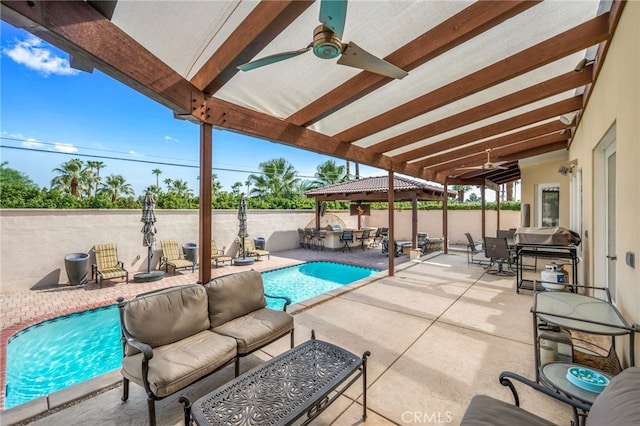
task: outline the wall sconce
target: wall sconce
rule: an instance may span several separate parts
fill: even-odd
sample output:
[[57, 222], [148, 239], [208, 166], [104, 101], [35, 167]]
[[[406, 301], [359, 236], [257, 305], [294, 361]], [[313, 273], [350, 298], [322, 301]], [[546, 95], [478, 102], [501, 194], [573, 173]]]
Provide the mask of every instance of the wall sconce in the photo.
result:
[[583, 58], [577, 65], [574, 70], [577, 72], [582, 72], [585, 68], [594, 64], [595, 63], [595, 59], [591, 59]]
[[559, 173], [564, 176], [571, 175], [574, 173], [577, 163], [577, 161], [575, 160], [567, 163], [561, 164], [558, 170]]
[[559, 119], [563, 124], [567, 125], [571, 125], [573, 124], [578, 113], [579, 112], [576, 111], [566, 114], [560, 116]]

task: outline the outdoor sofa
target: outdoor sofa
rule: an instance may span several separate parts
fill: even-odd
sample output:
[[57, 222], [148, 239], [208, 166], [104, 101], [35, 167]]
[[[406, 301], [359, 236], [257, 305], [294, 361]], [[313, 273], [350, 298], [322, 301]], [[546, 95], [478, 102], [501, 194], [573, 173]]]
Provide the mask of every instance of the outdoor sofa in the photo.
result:
[[133, 382], [144, 388], [146, 392], [150, 425], [155, 425], [155, 402], [184, 388], [235, 360], [235, 376], [239, 375], [240, 358], [253, 352], [285, 335], [290, 333], [292, 348], [294, 344], [294, 318], [285, 311], [289, 301], [285, 298], [285, 303], [282, 311], [266, 308], [266, 302], [261, 274], [255, 271], [246, 271], [216, 278], [205, 285], [197, 284], [173, 287], [140, 295], [129, 301], [118, 298], [124, 355], [121, 371], [123, 378], [123, 401], [128, 400], [129, 382]]

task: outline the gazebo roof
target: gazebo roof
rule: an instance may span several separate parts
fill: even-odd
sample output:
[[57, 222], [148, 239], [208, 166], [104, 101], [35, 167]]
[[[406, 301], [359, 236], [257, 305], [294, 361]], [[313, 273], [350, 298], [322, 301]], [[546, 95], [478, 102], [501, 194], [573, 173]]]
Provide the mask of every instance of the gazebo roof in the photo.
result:
[[[313, 197], [325, 201], [330, 200], [375, 201], [388, 201], [389, 181], [388, 177], [372, 177], [348, 181], [304, 192], [307, 197]], [[416, 199], [424, 201], [431, 200], [443, 200], [445, 189], [399, 176], [394, 176], [394, 189], [396, 201], [408, 201], [413, 199], [413, 194], [415, 194]], [[450, 192], [452, 196], [456, 194]]]

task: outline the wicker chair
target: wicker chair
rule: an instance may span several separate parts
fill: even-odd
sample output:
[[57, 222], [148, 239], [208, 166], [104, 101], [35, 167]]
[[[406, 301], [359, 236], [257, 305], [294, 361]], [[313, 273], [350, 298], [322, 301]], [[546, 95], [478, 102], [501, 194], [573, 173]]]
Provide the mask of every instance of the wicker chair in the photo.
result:
[[182, 269], [191, 268], [193, 273], [195, 270], [195, 263], [189, 260], [185, 259], [184, 255], [180, 251], [176, 240], [163, 240], [161, 243], [163, 254], [160, 264], [160, 267], [165, 266], [165, 271], [168, 272], [169, 267], [173, 267], [174, 276], [177, 269]]
[[106, 279], [121, 278], [125, 278], [128, 284], [128, 272], [124, 267], [123, 262], [118, 260], [117, 249], [115, 244], [101, 244], [94, 247], [96, 259], [96, 264], [92, 265], [92, 278], [95, 277], [98, 284], [102, 287], [102, 281]]

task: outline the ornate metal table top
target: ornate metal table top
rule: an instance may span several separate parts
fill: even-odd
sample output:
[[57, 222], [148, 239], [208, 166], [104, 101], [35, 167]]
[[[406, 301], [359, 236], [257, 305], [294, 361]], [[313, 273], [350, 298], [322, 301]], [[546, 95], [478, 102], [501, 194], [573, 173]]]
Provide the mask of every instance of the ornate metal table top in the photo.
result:
[[199, 399], [193, 404], [191, 414], [198, 425], [273, 425], [287, 424], [295, 420], [319, 403], [324, 404], [327, 395], [353, 374], [359, 370], [363, 363], [363, 359], [344, 349], [323, 341], [311, 339], [238, 377], [234, 380]]

